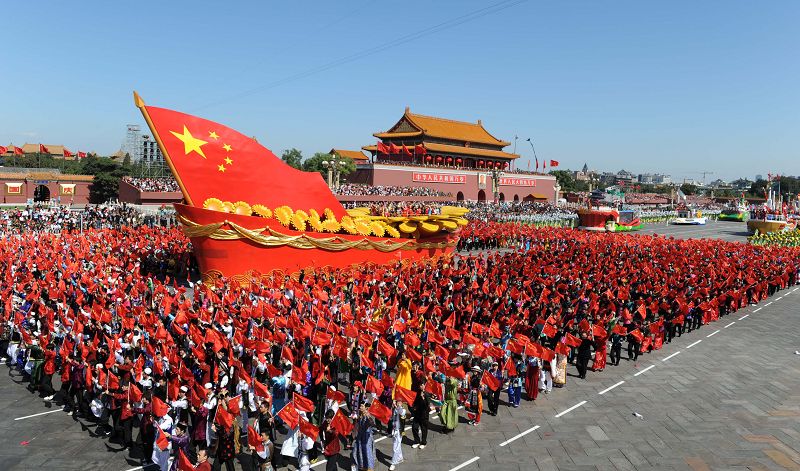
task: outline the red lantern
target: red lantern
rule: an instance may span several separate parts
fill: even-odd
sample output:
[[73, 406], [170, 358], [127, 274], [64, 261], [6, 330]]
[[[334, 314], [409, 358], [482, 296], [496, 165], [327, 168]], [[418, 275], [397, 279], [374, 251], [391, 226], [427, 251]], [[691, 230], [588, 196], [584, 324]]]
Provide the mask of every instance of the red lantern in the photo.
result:
[[478, 167], [483, 167], [484, 163], [484, 161], [480, 160], [478, 162]]
[[439, 156], [436, 157], [436, 161], [438, 162], [442, 162], [443, 158], [443, 157], [439, 155]]
[[448, 164], [452, 162], [453, 160], [454, 159], [450, 156], [449, 155], [446, 159], [446, 160]]
[[509, 164], [510, 163], [506, 162], [503, 164], [503, 168], [507, 168], [505, 169], [509, 168]]
[[496, 162], [495, 164], [495, 168], [499, 168], [498, 169], [501, 167], [501, 163], [500, 162]]
[[457, 158], [456, 161], [456, 163], [460, 164], [462, 161], [462, 159], [461, 158]]
[[427, 154], [426, 159], [429, 163], [432, 159], [433, 158], [429, 155], [428, 156]]

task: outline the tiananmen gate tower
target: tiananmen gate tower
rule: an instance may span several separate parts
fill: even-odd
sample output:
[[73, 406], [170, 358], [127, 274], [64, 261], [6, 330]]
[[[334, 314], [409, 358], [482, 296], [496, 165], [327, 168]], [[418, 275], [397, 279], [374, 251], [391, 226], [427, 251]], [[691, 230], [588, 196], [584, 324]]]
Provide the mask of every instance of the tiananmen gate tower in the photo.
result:
[[474, 123], [415, 114], [407, 107], [399, 121], [386, 131], [372, 134], [379, 140], [377, 144], [361, 147], [373, 156], [371, 161], [356, 161], [356, 172], [348, 177], [349, 182], [383, 186], [426, 187], [454, 194], [454, 199], [485, 201], [493, 199], [491, 169], [502, 170], [503, 174], [499, 180], [499, 196], [501, 201], [555, 201], [555, 176], [514, 170], [514, 161], [521, 156], [503, 150], [511, 143], [497, 138], [486, 130], [480, 120]]

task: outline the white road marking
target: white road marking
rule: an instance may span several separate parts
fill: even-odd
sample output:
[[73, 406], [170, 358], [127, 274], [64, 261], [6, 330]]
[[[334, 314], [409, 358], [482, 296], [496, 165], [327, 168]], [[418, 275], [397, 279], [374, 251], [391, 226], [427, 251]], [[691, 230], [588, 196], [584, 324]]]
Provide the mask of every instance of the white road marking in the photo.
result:
[[588, 401], [584, 400], [560, 413], [556, 415], [555, 414], [555, 418], [559, 418], [564, 415], [584, 405], [584, 404]]
[[772, 301], [768, 303], [763, 307], [767, 307], [771, 305], [772, 303], [773, 305], [773, 301]]
[[138, 466], [140, 467], [131, 468], [125, 471], [135, 471], [142, 470], [143, 468], [143, 466]]
[[686, 347], [687, 349], [692, 347], [702, 342], [702, 340], [698, 340], [694, 342]]
[[624, 379], [623, 381], [619, 381], [619, 382], [603, 390], [598, 393], [600, 395], [602, 395], [611, 390], [619, 386], [624, 383], [625, 383]]
[[56, 412], [60, 412], [63, 410], [59, 408], [56, 409], [44, 412], [26, 416], [13, 419], [16, 421], [22, 420], [30, 418], [44, 415]]
[[760, 307], [756, 309], [755, 308], [754, 313], [759, 311], [764, 308], [762, 307]]
[[668, 356], [661, 360], [663, 362], [665, 362], [672, 358], [682, 352], [680, 350]]
[[507, 440], [503, 442], [498, 445], [502, 447], [526, 435], [531, 432], [532, 432], [536, 430], [541, 426], [537, 425], [516, 435], [508, 440]]
[[657, 365], [650, 365], [650, 366], [634, 374], [634, 377], [638, 376], [655, 367]]
[[728, 324], [724, 326], [724, 329], [726, 329], [736, 323], [736, 321], [733, 321]]
[[720, 332], [720, 330], [716, 330], [716, 331], [708, 335], [707, 334], [707, 338], [709, 338], [713, 336], [714, 335], [715, 335]]
[[748, 315], [750, 314], [747, 314], [743, 315], [743, 316], [738, 319], [741, 320], [742, 320], [750, 316]]
[[777, 297], [775, 301], [781, 300], [783, 297], [784, 296], [779, 296], [781, 297]]
[[480, 459], [480, 458], [476, 456], [465, 462], [451, 469], [450, 471], [457, 471], [471, 464]]
[[792, 292], [796, 292], [799, 288], [800, 290], [800, 287], [797, 287], [793, 289]]

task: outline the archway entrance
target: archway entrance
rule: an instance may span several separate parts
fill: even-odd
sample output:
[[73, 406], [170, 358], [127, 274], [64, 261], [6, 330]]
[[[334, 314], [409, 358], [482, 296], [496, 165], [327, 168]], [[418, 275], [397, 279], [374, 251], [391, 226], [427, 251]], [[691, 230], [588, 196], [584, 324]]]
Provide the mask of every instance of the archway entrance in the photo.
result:
[[486, 200], [486, 195], [485, 190], [479, 190], [478, 195], [478, 201], [481, 202], [485, 202]]
[[46, 202], [50, 200], [50, 192], [49, 188], [45, 185], [39, 185], [35, 188], [34, 195], [34, 202]]
[[457, 194], [457, 201], [463, 201], [464, 199], [464, 195], [462, 191], [459, 191]]
[[514, 196], [514, 202], [519, 202], [519, 196], [520, 195], [516, 194]]
[[500, 192], [502, 193], [499, 193], [499, 202], [505, 202], [505, 198], [504, 193]]

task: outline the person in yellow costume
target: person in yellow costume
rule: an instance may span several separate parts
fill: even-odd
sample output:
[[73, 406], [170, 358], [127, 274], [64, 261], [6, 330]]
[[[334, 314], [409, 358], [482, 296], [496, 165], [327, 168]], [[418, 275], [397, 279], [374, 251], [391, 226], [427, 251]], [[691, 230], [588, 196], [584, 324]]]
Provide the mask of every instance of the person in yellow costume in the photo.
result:
[[411, 389], [412, 379], [411, 371], [412, 369], [412, 362], [407, 357], [404, 350], [400, 355], [400, 356], [396, 366], [397, 372], [395, 380], [395, 385], [400, 386], [406, 389]]

